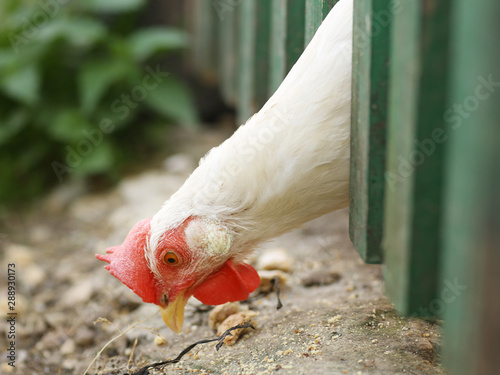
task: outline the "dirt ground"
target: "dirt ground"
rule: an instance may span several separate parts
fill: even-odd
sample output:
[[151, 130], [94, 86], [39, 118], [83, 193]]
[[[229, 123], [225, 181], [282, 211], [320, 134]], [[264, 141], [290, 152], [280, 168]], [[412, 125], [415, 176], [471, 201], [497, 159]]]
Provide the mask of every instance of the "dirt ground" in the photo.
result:
[[[162, 167], [127, 178], [111, 192], [96, 194], [83, 194], [80, 185], [63, 185], [28, 214], [12, 213], [1, 229], [2, 271], [0, 310], [4, 318], [0, 322], [2, 359], [0, 363], [0, 374], [83, 374], [101, 349], [101, 354], [90, 366], [88, 374], [130, 374], [148, 364], [174, 358], [187, 346], [201, 339], [216, 337], [216, 333], [208, 327], [209, 310], [192, 298], [187, 305], [183, 334], [177, 336], [165, 326], [154, 305], [144, 304], [135, 294], [104, 270], [104, 264], [93, 257], [95, 253], [103, 253], [107, 247], [121, 243], [135, 222], [156, 212], [163, 201], [177, 189], [195, 166], [196, 158], [219, 140], [221, 136], [209, 134], [196, 140], [196, 146], [189, 147], [190, 153], [177, 154], [167, 159]], [[287, 284], [283, 286], [281, 296], [284, 307], [277, 311], [275, 292], [263, 297], [254, 297], [242, 306], [260, 314], [254, 318], [256, 330], [244, 335], [232, 346], [224, 346], [217, 352], [213, 343], [198, 346], [176, 363], [149, 372], [153, 374], [273, 374], [445, 374], [440, 362], [441, 329], [437, 323], [399, 317], [384, 295], [380, 266], [362, 264], [348, 237], [348, 210], [341, 210], [318, 219], [293, 232], [278, 238], [258, 249], [251, 259], [256, 265], [262, 253], [277, 248], [284, 248], [292, 263]], [[8, 263], [16, 263], [16, 283], [15, 368], [8, 365], [5, 354], [9, 345], [6, 335], [8, 329], [6, 276]]]

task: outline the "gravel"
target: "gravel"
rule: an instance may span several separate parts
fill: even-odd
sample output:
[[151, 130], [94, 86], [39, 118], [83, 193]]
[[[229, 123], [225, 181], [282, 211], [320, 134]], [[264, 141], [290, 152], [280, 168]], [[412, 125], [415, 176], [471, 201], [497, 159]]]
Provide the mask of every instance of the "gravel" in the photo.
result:
[[[216, 332], [209, 327], [209, 309], [192, 298], [186, 308], [184, 334], [176, 335], [165, 326], [154, 305], [143, 304], [137, 296], [110, 275], [94, 257], [95, 252], [103, 253], [106, 247], [120, 243], [135, 222], [156, 212], [162, 202], [180, 186], [197, 162], [188, 153], [181, 153], [165, 161], [163, 169], [150, 170], [126, 179], [112, 191], [98, 194], [83, 194], [80, 186], [61, 187], [30, 212], [14, 212], [2, 225], [3, 263], [17, 263], [17, 281], [16, 369], [0, 362], [0, 374], [83, 374], [98, 353], [102, 352], [90, 367], [89, 374], [128, 374], [148, 364], [174, 358], [187, 346], [202, 339], [216, 337]], [[268, 270], [280, 263], [288, 278], [281, 294], [283, 308], [276, 311], [276, 293], [252, 297], [243, 306], [242, 311], [253, 311], [256, 328], [243, 335], [231, 346], [223, 346], [218, 353], [212, 343], [198, 346], [178, 363], [155, 370], [150, 374], [385, 374], [446, 374], [440, 363], [441, 327], [435, 322], [398, 316], [384, 294], [380, 266], [363, 264], [348, 238], [348, 210], [341, 210], [318, 219], [293, 232], [267, 243], [256, 251], [255, 264], [263, 263]], [[0, 337], [0, 347], [7, 348], [6, 334]], [[275, 249], [275, 258], [263, 255], [267, 249]], [[0, 332], [7, 329], [6, 318], [0, 321]], [[0, 312], [6, 317], [6, 304], [2, 302]], [[0, 284], [1, 296], [6, 295], [4, 284]]]

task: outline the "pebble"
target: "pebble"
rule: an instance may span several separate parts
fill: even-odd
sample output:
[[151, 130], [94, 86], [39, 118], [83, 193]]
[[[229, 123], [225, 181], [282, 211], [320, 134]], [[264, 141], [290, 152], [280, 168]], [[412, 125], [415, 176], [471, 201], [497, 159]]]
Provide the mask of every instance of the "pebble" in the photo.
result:
[[329, 285], [339, 281], [341, 279], [341, 275], [337, 272], [331, 270], [319, 269], [320, 270], [315, 270], [311, 272], [306, 276], [302, 280], [302, 284], [307, 287], [325, 285]]
[[71, 339], [68, 338], [61, 346], [60, 349], [61, 354], [66, 355], [71, 354], [75, 352], [76, 346], [75, 342]]
[[49, 312], [44, 315], [44, 317], [49, 326], [56, 328], [61, 327], [66, 324], [67, 319], [65, 314], [61, 312]]
[[42, 350], [46, 350], [59, 349], [64, 340], [65, 335], [62, 331], [58, 330], [59, 331], [49, 331], [37, 342], [35, 346], [37, 350], [41, 351]]
[[156, 336], [154, 340], [155, 344], [158, 346], [162, 346], [166, 344], [167, 342], [167, 340], [162, 336]]
[[94, 281], [92, 277], [81, 279], [74, 285], [65, 291], [60, 300], [60, 303], [67, 307], [72, 307], [83, 304], [90, 300], [95, 290]]
[[84, 347], [92, 345], [94, 341], [95, 334], [94, 330], [91, 329], [87, 327], [83, 326], [83, 327], [79, 328], [75, 335], [74, 339], [76, 344], [81, 347]]
[[5, 258], [11, 263], [15, 263], [17, 268], [23, 271], [17, 274], [27, 286], [31, 289], [36, 287], [42, 284], [46, 277], [45, 273], [42, 268], [38, 265], [36, 257], [37, 252], [33, 247], [25, 246], [26, 245], [12, 243], [6, 246], [5, 253]]
[[15, 368], [11, 366], [7, 363], [2, 363], [1, 367], [0, 365], [1, 373], [5, 374], [9, 374], [14, 373]]
[[342, 316], [341, 315], [337, 315], [333, 317], [328, 319], [327, 322], [330, 324], [335, 324], [342, 319]]
[[73, 357], [71, 358], [67, 358], [63, 361], [62, 366], [64, 369], [69, 370], [73, 370], [79, 364], [79, 360], [77, 358], [73, 358]]
[[289, 273], [292, 269], [293, 265], [293, 259], [288, 253], [286, 249], [280, 247], [267, 250], [258, 258], [257, 265], [258, 270], [278, 270]]
[[416, 345], [417, 349], [417, 353], [423, 358], [428, 361], [432, 363], [435, 357], [435, 349], [433, 345], [430, 341], [426, 339], [423, 339], [418, 341]]
[[25, 337], [32, 336], [44, 333], [47, 329], [47, 324], [42, 314], [37, 313], [39, 312], [34, 312], [34, 313], [26, 315], [24, 319], [23, 324], [19, 326], [19, 335]]

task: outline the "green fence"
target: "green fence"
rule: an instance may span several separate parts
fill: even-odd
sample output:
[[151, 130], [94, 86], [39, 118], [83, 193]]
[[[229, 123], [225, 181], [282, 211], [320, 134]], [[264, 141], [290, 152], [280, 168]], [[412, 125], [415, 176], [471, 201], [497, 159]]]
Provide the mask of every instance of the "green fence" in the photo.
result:
[[[383, 263], [387, 294], [402, 314], [444, 318], [446, 335], [443, 355], [452, 375], [495, 374], [500, 367], [500, 149], [500, 49], [497, 38], [499, 34], [500, 1], [484, 0], [354, 0], [353, 74], [351, 160], [350, 236], [362, 259], [370, 263]], [[225, 101], [237, 108], [238, 122], [243, 123], [261, 107], [278, 86], [311, 38], [319, 25], [336, 1], [305, 0], [199, 0], [190, 2], [194, 34], [193, 63], [199, 74], [218, 83]]]

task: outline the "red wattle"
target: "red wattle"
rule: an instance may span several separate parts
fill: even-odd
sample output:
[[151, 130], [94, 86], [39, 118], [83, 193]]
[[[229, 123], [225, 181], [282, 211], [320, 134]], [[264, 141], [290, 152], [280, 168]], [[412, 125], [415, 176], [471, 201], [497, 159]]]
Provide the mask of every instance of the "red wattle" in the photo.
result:
[[250, 293], [254, 291], [260, 284], [260, 278], [257, 272], [251, 265], [244, 263], [234, 265], [232, 260], [228, 260], [221, 269], [210, 276], [201, 284], [197, 286], [194, 292], [194, 297], [203, 303], [209, 305], [218, 305], [228, 302], [241, 301], [247, 299]]

